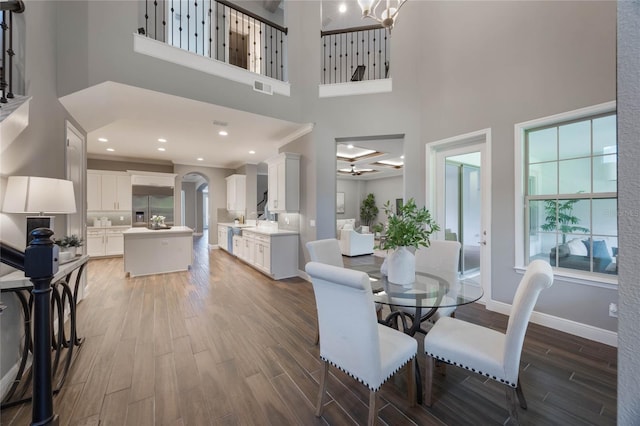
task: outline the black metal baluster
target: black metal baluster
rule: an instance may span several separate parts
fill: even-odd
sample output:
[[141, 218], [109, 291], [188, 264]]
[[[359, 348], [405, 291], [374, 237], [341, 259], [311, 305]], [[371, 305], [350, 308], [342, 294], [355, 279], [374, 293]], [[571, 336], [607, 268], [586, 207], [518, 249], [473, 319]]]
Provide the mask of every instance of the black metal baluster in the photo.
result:
[[[8, 84], [8, 92], [6, 96], [9, 99], [15, 98], [12, 90], [13, 84], [13, 57], [15, 53], [13, 49], [13, 14], [12, 10], [9, 14], [9, 27], [8, 31], [9, 41], [9, 47], [7, 51], [8, 59], [8, 64], [6, 72], [6, 81], [4, 82]], [[3, 34], [3, 41], [4, 39], [6, 34]], [[3, 69], [5, 63], [3, 58]]]
[[6, 80], [7, 76], [6, 67], [6, 41], [7, 31], [8, 27], [6, 23], [6, 14], [7, 12], [3, 10], [2, 13], [2, 22], [0, 25], [2, 28], [3, 35], [2, 40], [2, 74], [0, 77], [0, 88], [1, 90], [0, 103], [7, 103], [6, 92], [7, 83]]
[[158, 40], [157, 26], [157, 0], [154, 0], [154, 39], [157, 40]]
[[351, 38], [350, 43], [351, 57], [350, 70], [349, 74], [352, 75], [353, 75], [353, 67], [354, 69], [353, 60], [354, 60], [353, 53], [353, 32], [350, 32], [350, 36]]
[[165, 35], [167, 34], [166, 29], [166, 4], [164, 0], [162, 3], [162, 26], [163, 24], [162, 31], [162, 41], [166, 43], [167, 36]]
[[148, 28], [148, 17], [149, 19], [148, 10], [148, 1], [150, 0], [145, 0], [145, 33], [148, 37], [149, 33]]
[[170, 7], [171, 15], [171, 45], [174, 45], [174, 27], [175, 23], [174, 8], [174, 0], [171, 0], [171, 9]]
[[370, 49], [371, 35], [371, 31], [367, 31], [367, 79], [369, 79], [370, 75], [370, 68], [371, 70], [370, 63]]
[[[209, 0], [209, 10], [208, 8], [209, 14], [209, 57], [211, 58], [215, 58], [215, 55], [213, 54], [212, 47], [212, 25], [213, 27], [212, 3], [211, 5], [212, 0]], [[216, 25], [217, 23], [217, 17], [216, 19]]]
[[375, 57], [376, 52], [376, 48], [377, 32], [379, 30], [374, 30], [373, 32], [372, 30], [373, 36], [373, 50], [374, 54], [373, 61], [373, 78], [376, 79], [376, 55]]
[[188, 0], [187, 3], [187, 49], [185, 50], [190, 51], [190, 41], [191, 37], [190, 28], [190, 16], [191, 18], [190, 10], [190, 6]]
[[390, 62], [387, 53], [387, 43], [388, 45], [387, 38], [387, 33], [385, 29], [385, 34], [384, 38], [385, 42], [385, 74], [384, 78], [388, 78], [388, 72], [390, 64]]
[[198, 50], [198, 34], [197, 29], [198, 25], [198, 17], [197, 19], [198, 13], [198, 6], [197, 1], [194, 1], [194, 49], [195, 53], [198, 53], [197, 48]]
[[180, 18], [179, 25], [179, 47], [182, 48], [183, 48], [182, 43], [182, 21], [183, 17], [182, 12], [182, 0], [179, 0], [179, 14]]

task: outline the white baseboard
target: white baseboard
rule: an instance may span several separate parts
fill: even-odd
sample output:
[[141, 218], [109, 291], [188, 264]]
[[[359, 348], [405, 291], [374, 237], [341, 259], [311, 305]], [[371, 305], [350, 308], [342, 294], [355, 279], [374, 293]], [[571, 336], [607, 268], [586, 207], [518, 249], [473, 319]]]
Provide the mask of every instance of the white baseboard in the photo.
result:
[[[581, 337], [611, 346], [618, 347], [617, 337], [617, 333], [612, 331], [603, 329], [547, 314], [534, 311], [531, 316], [531, 322], [551, 328], [563, 332]], [[488, 310], [501, 313], [507, 315], [510, 313], [511, 305], [502, 302], [494, 301], [487, 301], [486, 306]]]
[[309, 276], [306, 272], [302, 270], [298, 270], [298, 277], [305, 280], [309, 282], [311, 282], [311, 280]]

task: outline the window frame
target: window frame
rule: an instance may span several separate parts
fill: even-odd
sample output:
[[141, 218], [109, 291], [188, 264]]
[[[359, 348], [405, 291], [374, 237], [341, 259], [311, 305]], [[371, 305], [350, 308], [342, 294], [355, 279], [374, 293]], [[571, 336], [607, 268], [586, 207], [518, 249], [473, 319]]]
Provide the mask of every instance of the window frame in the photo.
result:
[[[563, 125], [588, 119], [592, 119], [612, 113], [617, 114], [615, 101], [604, 103], [563, 113], [515, 124], [514, 128], [515, 156], [514, 164], [515, 192], [515, 251], [514, 268], [518, 271], [526, 270], [529, 249], [525, 246], [528, 240], [524, 233], [529, 231], [529, 227], [527, 209], [525, 185], [528, 175], [527, 170], [526, 133], [530, 130]], [[617, 275], [608, 275], [596, 272], [574, 270], [554, 267], [554, 275], [572, 282], [608, 288], [617, 288], [618, 279]], [[595, 198], [591, 192], [584, 196], [577, 194], [556, 194], [557, 199], [561, 200], [577, 198], [582, 199], [612, 198], [612, 194], [617, 200], [617, 192], [597, 193]], [[549, 195], [531, 197], [531, 199], [550, 199]], [[593, 158], [592, 152], [588, 157]], [[590, 177], [593, 179], [593, 172]]]

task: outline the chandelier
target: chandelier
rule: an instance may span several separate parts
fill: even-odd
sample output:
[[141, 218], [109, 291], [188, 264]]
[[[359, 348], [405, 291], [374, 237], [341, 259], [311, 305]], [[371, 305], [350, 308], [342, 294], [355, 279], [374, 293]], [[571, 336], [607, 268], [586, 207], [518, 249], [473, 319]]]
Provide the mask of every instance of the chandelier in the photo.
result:
[[381, 11], [380, 16], [375, 11], [383, 0], [357, 0], [358, 3], [362, 10], [362, 14], [363, 18], [370, 18], [375, 20], [381, 24], [385, 28], [392, 29], [399, 11], [402, 6], [407, 0], [386, 0], [386, 6]]

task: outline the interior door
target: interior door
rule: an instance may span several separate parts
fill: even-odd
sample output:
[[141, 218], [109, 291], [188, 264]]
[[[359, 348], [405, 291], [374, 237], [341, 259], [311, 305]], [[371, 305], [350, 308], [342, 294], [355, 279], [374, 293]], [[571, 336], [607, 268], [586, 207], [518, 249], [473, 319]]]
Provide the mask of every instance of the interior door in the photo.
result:
[[483, 301], [490, 299], [490, 165], [490, 159], [487, 153], [490, 140], [489, 130], [436, 142], [427, 146], [428, 161], [432, 167], [428, 186], [431, 190], [426, 198], [436, 205], [432, 209], [442, 229], [438, 238], [460, 241], [461, 245], [459, 272], [463, 278], [476, 282], [483, 287], [484, 293]]
[[[86, 232], [86, 183], [85, 138], [71, 123], [66, 122], [66, 179], [73, 181], [76, 206], [76, 213], [66, 215], [66, 220], [67, 224], [66, 235], [76, 234], [86, 241], [87, 237]], [[86, 274], [83, 274], [81, 284], [79, 287], [79, 299], [83, 298], [85, 294]], [[86, 244], [79, 248], [79, 252], [86, 254]]]

